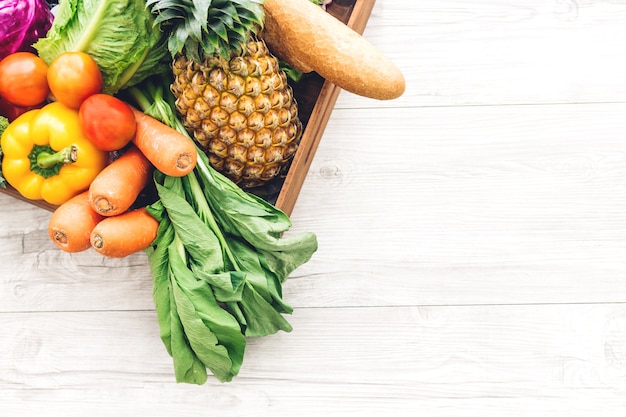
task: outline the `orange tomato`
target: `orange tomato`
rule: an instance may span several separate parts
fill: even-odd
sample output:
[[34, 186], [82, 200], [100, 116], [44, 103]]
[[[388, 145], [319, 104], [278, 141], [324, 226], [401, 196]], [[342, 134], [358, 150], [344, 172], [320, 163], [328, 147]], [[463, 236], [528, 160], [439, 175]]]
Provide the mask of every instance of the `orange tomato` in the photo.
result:
[[87, 97], [101, 92], [103, 87], [103, 79], [102, 74], [96, 62], [89, 54], [82, 52], [64, 52], [55, 58], [51, 63], [48, 69], [47, 78], [50, 90], [54, 98], [58, 101], [73, 109], [79, 109], [80, 105]]
[[36, 55], [30, 52], [17, 52], [7, 56], [0, 61], [0, 95], [8, 102], [16, 106], [24, 107], [37, 106], [43, 103], [48, 98], [49, 90], [47, 79], [48, 66], [45, 61]]

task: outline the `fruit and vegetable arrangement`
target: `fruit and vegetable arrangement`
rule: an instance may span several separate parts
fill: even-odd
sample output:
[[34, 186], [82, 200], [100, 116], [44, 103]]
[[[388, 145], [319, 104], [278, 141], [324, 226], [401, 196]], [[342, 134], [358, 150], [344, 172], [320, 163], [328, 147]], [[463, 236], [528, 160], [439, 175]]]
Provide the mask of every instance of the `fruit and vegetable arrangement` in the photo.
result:
[[287, 234], [291, 224], [288, 215], [252, 191], [284, 173], [297, 150], [303, 129], [292, 84], [313, 72], [351, 92], [376, 99], [394, 99], [404, 92], [404, 80], [399, 70], [371, 44], [325, 11], [328, 0], [0, 0], [0, 186], [15, 188], [25, 200], [44, 201], [51, 206], [49, 237], [62, 251], [77, 252], [92, 249], [106, 257], [124, 257], [141, 251], [146, 252], [153, 281], [153, 293], [161, 338], [173, 361], [176, 382], [203, 384], [210, 373], [220, 381], [231, 381], [242, 367], [246, 340], [292, 329], [284, 316], [293, 310], [282, 296], [282, 285], [291, 273], [311, 258], [318, 246], [314, 233]]

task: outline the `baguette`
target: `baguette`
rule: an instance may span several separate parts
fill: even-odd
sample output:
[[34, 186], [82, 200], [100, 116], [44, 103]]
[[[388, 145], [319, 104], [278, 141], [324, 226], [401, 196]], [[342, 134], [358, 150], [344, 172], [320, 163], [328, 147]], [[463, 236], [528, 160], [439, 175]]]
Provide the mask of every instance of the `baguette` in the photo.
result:
[[405, 81], [402, 73], [385, 55], [362, 36], [309, 0], [265, 0], [263, 6], [265, 11], [264, 26], [260, 36], [276, 56], [298, 69], [306, 73], [314, 71], [324, 78], [341, 88], [352, 93], [370, 98], [385, 100], [397, 98], [404, 93]]

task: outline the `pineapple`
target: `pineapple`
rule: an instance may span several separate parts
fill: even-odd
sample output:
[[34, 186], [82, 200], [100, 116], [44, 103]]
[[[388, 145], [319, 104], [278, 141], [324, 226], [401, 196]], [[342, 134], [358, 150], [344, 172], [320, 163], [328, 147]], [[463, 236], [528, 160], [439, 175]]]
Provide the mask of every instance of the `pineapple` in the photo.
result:
[[285, 73], [280, 68], [277, 58], [272, 55], [264, 42], [255, 36], [263, 22], [262, 0], [147, 0], [148, 7], [157, 16], [156, 20], [169, 36], [168, 46], [173, 59], [172, 67], [174, 78], [171, 89], [176, 99], [176, 107], [186, 128], [206, 153], [212, 166], [244, 189], [261, 186], [280, 174], [294, 155], [302, 134], [302, 124], [298, 117], [298, 107]]

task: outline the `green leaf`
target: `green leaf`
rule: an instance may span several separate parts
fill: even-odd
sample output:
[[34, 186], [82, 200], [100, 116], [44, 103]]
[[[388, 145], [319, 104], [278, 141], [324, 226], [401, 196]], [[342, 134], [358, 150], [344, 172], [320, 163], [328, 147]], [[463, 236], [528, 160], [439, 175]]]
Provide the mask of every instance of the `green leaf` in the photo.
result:
[[[164, 274], [165, 263], [169, 267], [170, 289], [174, 302], [169, 311], [177, 311], [180, 327], [174, 317], [169, 317], [170, 329], [169, 340], [165, 337], [166, 347], [169, 341], [171, 354], [174, 359], [177, 378], [185, 378], [186, 382], [202, 380], [202, 376], [196, 368], [196, 362], [189, 357], [189, 350], [221, 381], [230, 381], [238, 372], [242, 364], [246, 341], [238, 321], [219, 305], [213, 291], [217, 288], [219, 295], [230, 301], [241, 297], [244, 274], [223, 272], [223, 261], [220, 243], [207, 225], [202, 221], [184, 196], [184, 184], [182, 179], [155, 174], [156, 188], [160, 199], [158, 204], [151, 206], [150, 211], [158, 211], [162, 207], [161, 224], [169, 223], [169, 228], [160, 231], [155, 248], [149, 253], [155, 274]], [[165, 291], [159, 284], [159, 295], [156, 299], [162, 305]], [[162, 244], [167, 245], [167, 264], [163, 259]], [[167, 319], [163, 317], [160, 321], [167, 328]], [[186, 343], [181, 343], [181, 335], [185, 337]], [[220, 285], [214, 288], [209, 283]], [[168, 336], [167, 330], [161, 333]]]
[[171, 354], [173, 361], [175, 376], [177, 382], [191, 383], [200, 385], [205, 383], [207, 378], [206, 365], [196, 353], [189, 342], [188, 335], [190, 324], [184, 324], [183, 320], [189, 321], [191, 315], [189, 303], [186, 303], [184, 297], [180, 295], [180, 291], [176, 285], [176, 270], [170, 272], [170, 279], [172, 283], [172, 290], [170, 293], [170, 313], [172, 325], [171, 328]]
[[223, 302], [241, 301], [243, 288], [243, 284], [245, 283], [247, 277], [245, 273], [238, 271], [229, 271], [222, 273], [214, 273], [216, 274], [207, 273], [205, 270], [192, 267], [194, 274], [198, 279], [202, 279], [210, 285], [218, 301]]
[[219, 19], [213, 19], [208, 25], [208, 30], [212, 31], [216, 35], [225, 42], [227, 43], [229, 42], [228, 31], [227, 27], [224, 22]]
[[198, 384], [203, 384], [207, 378], [206, 367], [189, 346], [183, 325], [178, 314], [178, 308], [174, 291], [176, 278], [170, 264], [170, 249], [173, 245], [174, 237], [174, 231], [167, 219], [163, 219], [160, 224], [158, 235], [152, 247], [146, 250], [153, 278], [153, 295], [160, 331], [160, 336], [167, 351], [173, 359], [174, 371], [177, 382], [184, 382]]
[[291, 221], [285, 213], [258, 197], [243, 191], [224, 176], [214, 171], [210, 171], [201, 176], [205, 196], [215, 210], [215, 218], [226, 233], [241, 237], [256, 249], [264, 258], [268, 268], [277, 275], [282, 283], [298, 267], [307, 262], [318, 248], [316, 236], [312, 233], [304, 233], [288, 236], [283, 235], [291, 226]]
[[218, 305], [209, 287], [202, 281], [197, 280], [178, 255], [175, 247], [170, 245], [170, 258], [173, 279], [172, 286], [177, 310], [189, 345], [200, 360], [220, 381], [230, 381], [238, 372], [241, 366], [246, 342], [241, 332], [238, 322], [227, 312]]
[[[254, 223], [258, 229], [263, 231], [263, 235], [268, 234], [273, 240], [290, 228], [291, 222], [286, 214], [259, 197], [244, 191], [223, 175], [211, 168], [200, 175], [204, 191], [205, 197], [213, 209], [217, 220], [227, 233], [244, 237], [241, 229], [250, 229], [250, 225], [244, 226], [248, 223]], [[208, 161], [205, 155], [200, 156], [208, 166]], [[254, 236], [250, 236], [253, 241], [253, 245], [255, 240]], [[267, 239], [265, 235], [258, 239]]]
[[284, 236], [277, 240], [266, 249], [259, 249], [259, 253], [264, 259], [266, 267], [277, 275], [283, 283], [292, 272], [300, 266], [309, 261], [315, 251], [317, 250], [318, 246], [316, 235], [310, 232], [304, 232], [294, 235]]
[[246, 336], [253, 337], [260, 337], [273, 334], [280, 330], [287, 332], [291, 331], [292, 327], [282, 315], [274, 309], [268, 301], [258, 293], [254, 287], [249, 284], [245, 286], [243, 293], [243, 300], [240, 304], [247, 323]]
[[[168, 38], [162, 35], [152, 48], [145, 50], [144, 55], [132, 65], [127, 66], [125, 70], [120, 75], [116, 83], [110, 87], [111, 92], [129, 88], [140, 83], [148, 77], [156, 75], [165, 77], [170, 71], [170, 65], [168, 45]], [[158, 31], [158, 27], [152, 30]]]
[[194, 6], [192, 9], [193, 15], [193, 20], [197, 21], [200, 26], [202, 30], [206, 31], [206, 25], [209, 18], [209, 11], [212, 1], [213, 0], [193, 0], [192, 2]]
[[238, 302], [230, 301], [232, 302], [226, 302], [225, 305], [226, 309], [235, 317], [240, 324], [242, 328], [242, 333], [243, 331], [245, 335], [245, 329], [247, 325], [247, 323], [244, 315], [240, 307]]
[[207, 273], [216, 273], [223, 270], [224, 262], [220, 244], [215, 235], [207, 225], [202, 221], [186, 199], [174, 191], [167, 188], [160, 184], [156, 184], [157, 191], [160, 199], [163, 205], [166, 209], [177, 235], [183, 243], [191, 258], [191, 263], [202, 263]]
[[[292, 307], [283, 301], [280, 288], [280, 283], [272, 273], [264, 268], [255, 250], [248, 244], [237, 239], [228, 240], [242, 269], [246, 271], [246, 279], [242, 294], [242, 298], [238, 306], [246, 320], [241, 322], [245, 329], [246, 336], [263, 336], [275, 333], [279, 330], [290, 331], [291, 327], [281, 313], [289, 313], [293, 311]], [[232, 315], [238, 315], [235, 311]]]
[[151, 274], [153, 278], [153, 297], [160, 329], [160, 336], [169, 354], [172, 355], [171, 342], [171, 329], [172, 325], [170, 303], [170, 289], [168, 247], [172, 242], [174, 237], [173, 228], [169, 227], [169, 222], [162, 221], [159, 227], [159, 231], [156, 238], [151, 247], [146, 250], [148, 257]]
[[259, 293], [269, 302], [273, 299], [268, 289], [267, 278], [259, 259], [257, 253], [253, 247], [237, 238], [233, 238], [228, 240], [241, 268], [247, 272], [246, 277], [246, 282], [253, 285], [258, 288]]

